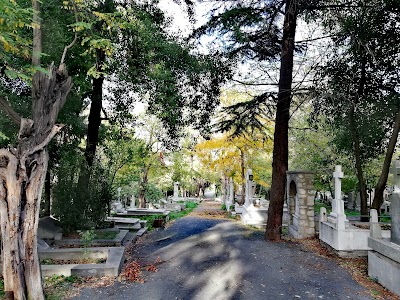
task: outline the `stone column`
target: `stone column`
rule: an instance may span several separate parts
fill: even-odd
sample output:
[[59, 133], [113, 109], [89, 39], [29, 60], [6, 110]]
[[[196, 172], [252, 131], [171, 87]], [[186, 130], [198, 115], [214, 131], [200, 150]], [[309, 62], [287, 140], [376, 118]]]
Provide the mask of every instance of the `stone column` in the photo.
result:
[[330, 215], [331, 219], [335, 224], [336, 222], [336, 229], [339, 230], [344, 230], [346, 226], [347, 219], [345, 214], [344, 211], [344, 202], [341, 198], [341, 180], [343, 177], [343, 173], [340, 165], [336, 165], [335, 167], [335, 171], [333, 174], [335, 186], [334, 188], [335, 192], [335, 197], [332, 202], [332, 212]]
[[393, 162], [392, 172], [393, 174], [394, 187], [394, 191], [390, 197], [390, 202], [391, 202], [390, 206], [391, 222], [391, 240], [393, 243], [400, 244], [400, 161], [397, 160]]
[[231, 176], [229, 179], [229, 196], [226, 207], [227, 207], [227, 211], [229, 212], [230, 211], [230, 207], [234, 202], [234, 184], [233, 179]]
[[179, 197], [179, 182], [175, 182], [174, 185], [174, 192], [173, 197], [174, 199], [178, 199]]
[[343, 177], [343, 173], [340, 165], [336, 165], [335, 168], [335, 172], [333, 173], [334, 183], [334, 198], [332, 201], [332, 213], [333, 215], [344, 214], [344, 204], [341, 198], [341, 180]]
[[252, 197], [252, 186], [253, 176], [252, 171], [251, 169], [247, 169], [246, 174], [246, 183], [245, 200], [245, 206], [248, 206], [252, 204], [251, 201]]
[[355, 205], [354, 192], [349, 192], [348, 195], [348, 209], [354, 209]]

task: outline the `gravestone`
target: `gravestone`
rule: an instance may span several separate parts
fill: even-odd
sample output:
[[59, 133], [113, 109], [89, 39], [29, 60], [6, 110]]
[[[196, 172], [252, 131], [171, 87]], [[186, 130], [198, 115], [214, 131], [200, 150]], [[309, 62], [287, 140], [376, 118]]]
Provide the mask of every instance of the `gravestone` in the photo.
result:
[[347, 208], [351, 210], [354, 210], [355, 206], [355, 198], [354, 200], [355, 196], [353, 191], [348, 193], [348, 201]]
[[394, 161], [392, 170], [393, 176], [394, 186], [394, 190], [390, 199], [391, 207], [391, 219], [392, 223], [391, 230], [391, 241], [397, 244], [400, 244], [400, 161]]
[[289, 216], [288, 220], [289, 226], [289, 234], [295, 238], [301, 239], [315, 236], [314, 201], [315, 192], [313, 184], [314, 172], [304, 171], [287, 171], [287, 189], [286, 193], [288, 206], [287, 207]]
[[246, 179], [245, 198], [245, 206], [249, 206], [252, 204], [253, 192], [253, 174], [251, 169], [247, 169], [246, 174]]
[[46, 240], [61, 240], [63, 235], [63, 230], [59, 221], [53, 218], [53, 217], [48, 216], [39, 219], [37, 235], [38, 238]]
[[334, 193], [335, 197], [332, 201], [332, 215], [336, 216], [339, 214], [344, 214], [344, 203], [341, 196], [341, 180], [343, 177], [343, 173], [340, 165], [336, 165], [335, 168], [335, 172], [333, 173], [334, 183]]
[[388, 201], [384, 201], [381, 206], [380, 208], [381, 212], [381, 214], [390, 214], [390, 202]]
[[130, 208], [136, 208], [135, 201], [135, 196], [136, 195], [132, 194], [130, 204]]
[[359, 191], [358, 190], [355, 204], [355, 211], [356, 211], [360, 212], [361, 210], [361, 196]]
[[230, 212], [230, 208], [231, 206], [234, 202], [234, 184], [233, 179], [231, 176], [229, 179], [229, 192], [228, 201], [226, 203], [226, 208], [228, 212]]
[[179, 182], [175, 182], [174, 185], [174, 192], [173, 197], [174, 199], [178, 199], [179, 197]]
[[120, 187], [118, 187], [117, 190], [117, 194], [118, 202], [121, 202], [120, 197], [122, 188]]
[[371, 210], [371, 228], [370, 237], [368, 240], [368, 244], [372, 249], [368, 254], [368, 273], [369, 277], [373, 278], [385, 287], [400, 296], [400, 229], [400, 161], [394, 161], [392, 169], [394, 186], [393, 192], [390, 197], [391, 207], [391, 235], [390, 239], [381, 238], [383, 237], [377, 226], [377, 214], [376, 210]]

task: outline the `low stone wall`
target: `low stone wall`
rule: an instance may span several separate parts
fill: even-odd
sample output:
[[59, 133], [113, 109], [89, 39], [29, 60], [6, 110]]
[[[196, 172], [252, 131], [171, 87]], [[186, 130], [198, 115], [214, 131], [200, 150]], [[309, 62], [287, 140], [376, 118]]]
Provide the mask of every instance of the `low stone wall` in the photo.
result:
[[[334, 224], [328, 222], [320, 222], [319, 227], [319, 239], [324, 243], [328, 245], [340, 256], [344, 257], [363, 256], [367, 256], [367, 251], [372, 250], [368, 245], [368, 239], [370, 235], [370, 229], [363, 229], [355, 227], [350, 227], [343, 230], [337, 230]], [[384, 237], [390, 237], [390, 231], [385, 229], [382, 233]]]
[[391, 291], [395, 293], [400, 296], [400, 245], [394, 244], [388, 239], [378, 239], [368, 238], [368, 245], [374, 250], [368, 252], [368, 274], [372, 279], [376, 280]]
[[103, 248], [90, 248], [84, 249], [80, 248], [66, 249], [51, 249], [38, 252], [40, 260], [47, 259], [55, 259], [68, 260], [79, 259], [83, 257], [94, 258], [106, 258], [106, 264], [74, 264], [52, 265], [41, 265], [42, 276], [62, 275], [67, 276], [75, 275], [80, 276], [118, 276], [124, 261], [123, 256], [125, 248], [123, 247], [105, 247]]

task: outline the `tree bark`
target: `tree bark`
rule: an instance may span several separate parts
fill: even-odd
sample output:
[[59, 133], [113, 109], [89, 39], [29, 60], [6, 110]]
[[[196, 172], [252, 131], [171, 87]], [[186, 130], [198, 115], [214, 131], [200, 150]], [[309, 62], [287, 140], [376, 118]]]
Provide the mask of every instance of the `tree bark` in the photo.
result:
[[361, 208], [361, 222], [369, 222], [368, 211], [367, 190], [363, 174], [363, 170], [361, 158], [360, 140], [355, 118], [355, 106], [360, 100], [360, 99], [364, 94], [366, 79], [366, 58], [365, 53], [362, 57], [361, 66], [361, 73], [360, 78], [359, 85], [356, 96], [354, 102], [350, 103], [349, 117], [350, 129], [353, 142], [353, 147], [355, 159], [356, 166], [357, 176], [359, 183], [360, 194]]
[[265, 237], [269, 240], [277, 240], [281, 239], [282, 220], [286, 180], [286, 172], [288, 168], [288, 128], [291, 99], [292, 94], [291, 90], [293, 69], [294, 39], [296, 30], [297, 4], [297, 0], [286, 0], [285, 5], [285, 15], [283, 27], [283, 33], [281, 59], [279, 87], [278, 100], [276, 114], [274, 138], [272, 173], [272, 179], [269, 210]]
[[[87, 143], [86, 142], [85, 157], [87, 162], [88, 168], [92, 167], [95, 156], [96, 149], [99, 141], [99, 131], [101, 123], [101, 113], [102, 107], [103, 91], [102, 89], [105, 76], [101, 75], [97, 78], [93, 78], [91, 98], [91, 106], [89, 115], [88, 120]], [[97, 52], [97, 57], [96, 61], [97, 67], [97, 71], [101, 73], [101, 66], [105, 61], [105, 53], [100, 48]]]
[[48, 164], [48, 158], [47, 145], [55, 134], [60, 130], [60, 126], [55, 125], [58, 113], [64, 104], [72, 85], [71, 80], [63, 65], [56, 71], [52, 65], [49, 71], [51, 77], [39, 72], [34, 75], [32, 85], [32, 119], [21, 119], [21, 125], [18, 138], [18, 147], [12, 152], [4, 149], [0, 149], [0, 160], [7, 163], [0, 165], [0, 219], [2, 238], [3, 270], [5, 291], [8, 298], [17, 299], [44, 299], [40, 267], [37, 250], [37, 233], [41, 196]]
[[145, 196], [148, 180], [148, 173], [149, 169], [147, 168], [145, 168], [143, 172], [143, 176], [140, 183], [139, 187], [138, 198], [139, 204], [139, 208], [146, 208], [146, 200]]
[[380, 213], [380, 208], [383, 203], [383, 195], [386, 185], [388, 177], [390, 165], [396, 145], [400, 129], [400, 109], [396, 112], [395, 120], [392, 135], [389, 142], [384, 161], [382, 168], [381, 174], [378, 182], [375, 187], [375, 194], [371, 208], [376, 210]]
[[354, 151], [356, 167], [358, 181], [359, 183], [360, 194], [361, 204], [361, 221], [365, 222], [369, 220], [368, 216], [367, 195], [365, 180], [363, 175], [363, 171], [361, 159], [360, 142], [354, 118], [354, 104], [352, 104], [349, 113], [349, 119], [351, 135], [352, 135]]

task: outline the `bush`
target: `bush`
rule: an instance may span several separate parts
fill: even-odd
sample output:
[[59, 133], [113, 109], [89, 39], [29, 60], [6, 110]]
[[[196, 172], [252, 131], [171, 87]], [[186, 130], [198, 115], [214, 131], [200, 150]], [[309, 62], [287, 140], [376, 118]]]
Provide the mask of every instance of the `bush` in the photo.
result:
[[198, 203], [196, 202], [190, 201], [186, 201], [185, 203], [185, 207], [191, 209], [189, 208], [193, 209], [197, 207], [198, 205]]
[[95, 162], [90, 170], [87, 168], [85, 158], [75, 151], [70, 151], [63, 154], [56, 172], [56, 182], [53, 188], [53, 201], [52, 212], [60, 221], [65, 231], [70, 232], [80, 229], [89, 229], [93, 227], [101, 227], [105, 226], [105, 218], [107, 214], [109, 202], [112, 197], [112, 191], [105, 175], [105, 171], [99, 163]]

